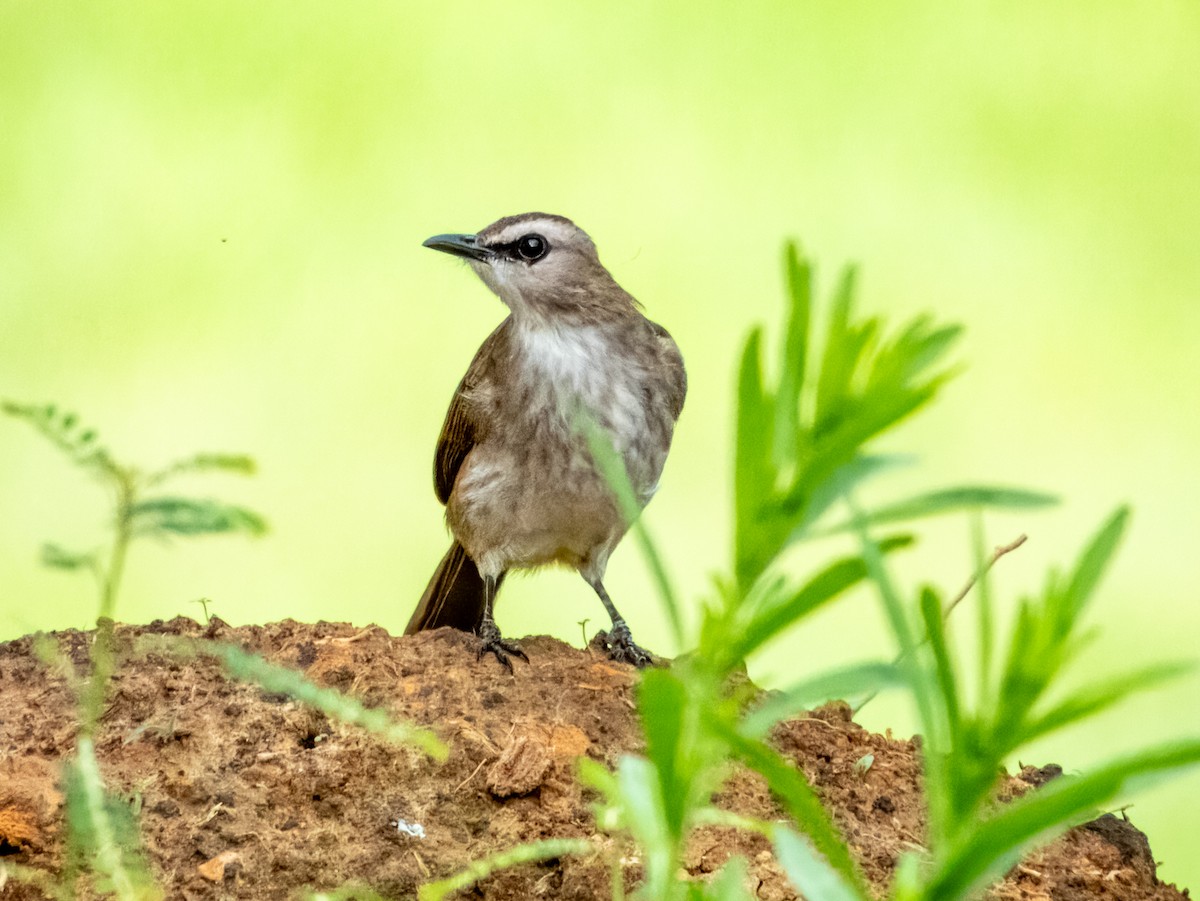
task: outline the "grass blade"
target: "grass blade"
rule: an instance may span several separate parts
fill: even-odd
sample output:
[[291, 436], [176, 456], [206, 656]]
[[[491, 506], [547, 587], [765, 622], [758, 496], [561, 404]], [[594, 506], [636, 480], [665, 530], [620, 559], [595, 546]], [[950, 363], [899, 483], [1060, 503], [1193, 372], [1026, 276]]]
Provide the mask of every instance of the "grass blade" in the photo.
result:
[[835, 872], [866, 898], [865, 884], [843, 838], [824, 807], [803, 775], [777, 752], [759, 741], [744, 736], [732, 729], [723, 729], [723, 738], [728, 742], [734, 756], [762, 775], [791, 818], [793, 823], [804, 831]]
[[820, 857], [808, 842], [786, 827], [780, 827], [774, 830], [774, 842], [777, 858], [791, 881], [804, 897], [816, 901], [863, 901], [873, 896], [865, 895]]
[[[731, 645], [731, 652], [739, 658], [744, 658], [783, 630], [864, 579], [868, 573], [868, 568], [862, 557], [846, 557], [828, 566], [800, 588], [785, 595], [782, 601], [768, 602], [764, 608], [753, 612], [751, 620], [740, 628]], [[881, 540], [879, 547], [882, 554], [910, 546], [913, 540], [910, 536], [894, 536]], [[778, 597], [778, 593], [771, 593], [767, 599]]]
[[432, 732], [394, 719], [382, 710], [366, 708], [358, 701], [337, 691], [317, 686], [296, 671], [270, 663], [261, 657], [230, 644], [213, 643], [198, 646], [199, 651], [216, 657], [234, 678], [259, 685], [267, 692], [285, 694], [341, 722], [362, 728], [392, 742], [413, 745], [438, 762], [446, 761], [448, 749]]
[[800, 405], [808, 350], [812, 300], [812, 268], [794, 243], [789, 242], [785, 248], [785, 268], [790, 306], [784, 341], [775, 411], [775, 467], [786, 471], [796, 459], [802, 434], [800, 422]]
[[1149, 689], [1194, 670], [1195, 666], [1190, 662], [1171, 662], [1149, 666], [1121, 676], [1090, 684], [1029, 722], [1023, 730], [1023, 741], [1029, 741], [1094, 714], [1124, 699], [1132, 693]]
[[945, 625], [941, 603], [936, 593], [928, 586], [921, 591], [920, 608], [926, 631], [927, 639], [934, 658], [936, 676], [942, 702], [942, 709], [952, 746], [957, 746], [961, 712], [955, 671], [946, 639]]
[[117, 811], [109, 797], [100, 774], [92, 738], [80, 735], [76, 744], [76, 757], [67, 778], [67, 793], [68, 819], [71, 829], [70, 843], [75, 845], [75, 853], [86, 857], [88, 865], [110, 891], [123, 901], [157, 901], [163, 894], [154, 884], [136, 842], [136, 829], [132, 823], [120, 824], [114, 816], [114, 811], [131, 818], [131, 813], [122, 809]]
[[1113, 555], [1125, 529], [1131, 512], [1127, 506], [1117, 509], [1101, 528], [1085, 550], [1068, 584], [1066, 595], [1073, 600], [1071, 612], [1076, 618], [1088, 601]]
[[674, 835], [668, 825], [661, 779], [652, 762], [640, 757], [623, 756], [618, 763], [616, 778], [617, 791], [626, 817], [626, 825], [643, 851], [645, 863], [645, 894], [652, 898], [667, 898], [678, 864], [678, 848]]
[[672, 836], [682, 836], [688, 811], [693, 802], [684, 756], [690, 737], [685, 734], [684, 714], [688, 706], [687, 689], [675, 673], [664, 670], [650, 670], [643, 675], [638, 694], [639, 710], [646, 739], [646, 755], [654, 765], [657, 773], [666, 826]]
[[747, 877], [747, 867], [745, 858], [739, 856], [729, 859], [716, 875], [698, 892], [698, 897], [704, 901], [752, 901], [746, 887]]
[[656, 545], [641, 520], [642, 504], [637, 497], [629, 477], [624, 461], [613, 446], [609, 437], [590, 417], [580, 413], [576, 419], [577, 427], [583, 431], [596, 466], [612, 491], [643, 553], [667, 611], [676, 647], [682, 647], [684, 643], [684, 629], [679, 602]]
[[739, 731], [746, 737], [759, 738], [766, 734], [776, 723], [832, 699], [843, 699], [903, 684], [899, 669], [895, 664], [877, 662], [857, 665], [836, 670], [808, 679], [782, 691], [774, 692], [761, 704], [752, 710], [742, 719]]
[[1101, 805], [1111, 802], [1121, 794], [1180, 768], [1200, 762], [1200, 739], [1164, 747], [1116, 761], [1084, 776], [1062, 777], [1015, 801], [968, 833], [966, 838], [941, 856], [927, 886], [927, 901], [957, 901], [972, 895], [1001, 876], [1035, 845], [1049, 840], [1061, 830], [1091, 817]]
[[772, 401], [763, 384], [761, 353], [762, 331], [755, 328], [745, 343], [738, 375], [737, 391], [735, 459], [734, 463], [735, 519], [734, 575], [743, 595], [765, 569], [777, 550], [779, 538], [773, 534], [771, 518], [767, 513], [776, 482], [776, 474], [771, 459], [774, 427]]
[[593, 849], [590, 843], [583, 839], [550, 839], [526, 844], [474, 861], [460, 873], [439, 881], [422, 885], [418, 891], [418, 901], [441, 901], [452, 893], [466, 889], [495, 872], [521, 864], [553, 859], [573, 854], [580, 855], [592, 853]]
[[[1059, 497], [1047, 493], [1021, 489], [981, 486], [959, 486], [927, 492], [882, 506], [864, 514], [867, 524], [874, 526], [984, 508], [1012, 510], [1042, 509], [1059, 503]], [[823, 536], [852, 531], [855, 527], [855, 521], [851, 519], [820, 530], [817, 534]]]

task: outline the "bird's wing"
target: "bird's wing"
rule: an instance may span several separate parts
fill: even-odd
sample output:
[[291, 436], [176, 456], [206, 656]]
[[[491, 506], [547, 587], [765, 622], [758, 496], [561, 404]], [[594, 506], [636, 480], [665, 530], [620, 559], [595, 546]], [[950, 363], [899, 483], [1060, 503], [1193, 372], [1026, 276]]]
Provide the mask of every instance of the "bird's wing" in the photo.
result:
[[462, 463], [477, 442], [481, 425], [478, 418], [477, 407], [471, 398], [471, 391], [477, 387], [489, 361], [508, 344], [511, 322], [511, 317], [504, 320], [481, 345], [455, 392], [445, 419], [437, 445], [434, 461], [435, 493], [442, 504], [447, 504]]
[[676, 344], [667, 330], [657, 323], [648, 320], [650, 327], [658, 339], [662, 361], [667, 366], [669, 392], [668, 399], [674, 419], [678, 419], [683, 407], [687, 391], [687, 377], [682, 356]]

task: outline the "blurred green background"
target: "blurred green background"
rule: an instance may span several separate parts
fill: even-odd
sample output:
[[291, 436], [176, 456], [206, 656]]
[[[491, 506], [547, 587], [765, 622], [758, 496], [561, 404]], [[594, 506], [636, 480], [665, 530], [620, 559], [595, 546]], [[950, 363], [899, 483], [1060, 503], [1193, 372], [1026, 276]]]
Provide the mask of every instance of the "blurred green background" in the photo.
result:
[[[592, 234], [613, 274], [676, 336], [688, 362], [692, 388], [661, 490], [646, 516], [676, 579], [697, 603], [729, 555], [732, 372], [741, 339], [754, 322], [777, 324], [782, 307], [780, 243], [795, 235], [816, 258], [825, 290], [846, 261], [862, 264], [861, 307], [898, 319], [926, 309], [969, 326], [957, 356], [969, 366], [931, 411], [888, 440], [890, 449], [918, 451], [924, 464], [879, 487], [880, 498], [963, 480], [1015, 484], [1060, 492], [1066, 503], [1050, 513], [987, 519], [993, 544], [1029, 532], [1030, 543], [999, 565], [996, 587], [1010, 599], [1039, 585], [1047, 565], [1070, 560], [1106, 513], [1126, 499], [1135, 506], [1134, 529], [1090, 616], [1102, 630], [1075, 676], [1079, 681], [1156, 659], [1195, 655], [1200, 628], [1195, 572], [1200, 446], [1200, 8], [1194, 2], [1122, 3], [747, 2], [721, 7], [679, 2], [542, 4], [176, 0], [172, 3], [3, 0], [0, 16], [0, 397], [78, 409], [117, 456], [155, 466], [200, 450], [247, 451], [262, 465], [256, 480], [217, 476], [183, 486], [263, 510], [274, 531], [256, 544], [234, 538], [135, 548], [119, 615], [133, 621], [201, 614], [196, 597], [234, 624], [288, 618], [377, 622], [399, 632], [447, 542], [431, 483], [431, 453], [450, 394], [475, 349], [504, 311], [463, 266], [419, 246], [432, 233], [476, 230], [502, 215], [537, 209], [569, 215]], [[0, 637], [87, 624], [95, 615], [93, 585], [36, 564], [43, 539], [86, 549], [104, 539], [106, 497], [20, 422], [0, 421]], [[1060, 761], [1069, 770], [1200, 726], [1200, 677], [1188, 678], [1029, 752], [1026, 762]], [[888, 650], [872, 597], [863, 594], [824, 614], [752, 663], [766, 685]], [[507, 583], [498, 616], [508, 636], [546, 631], [572, 641], [603, 623], [603, 611], [581, 579], [556, 571]], [[1193, 844], [1200, 775], [1140, 794], [1130, 816], [1150, 834], [1164, 879], [1200, 885]], [[964, 521], [934, 522], [899, 568], [908, 585], [929, 579], [953, 594], [972, 567]], [[615, 555], [608, 586], [642, 643], [669, 653], [663, 616], [632, 542]], [[910, 710], [884, 697], [863, 711], [867, 726], [911, 730]], [[796, 555], [799, 569], [843, 548], [830, 546]]]

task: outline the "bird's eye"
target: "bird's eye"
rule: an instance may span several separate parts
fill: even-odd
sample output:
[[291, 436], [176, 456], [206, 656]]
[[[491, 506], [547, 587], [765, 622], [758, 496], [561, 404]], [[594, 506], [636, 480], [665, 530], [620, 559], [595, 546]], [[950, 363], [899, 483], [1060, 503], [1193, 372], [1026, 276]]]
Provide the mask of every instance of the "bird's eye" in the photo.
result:
[[549, 251], [549, 244], [542, 236], [535, 234], [529, 234], [519, 239], [516, 246], [517, 252], [522, 259], [531, 263], [541, 259]]

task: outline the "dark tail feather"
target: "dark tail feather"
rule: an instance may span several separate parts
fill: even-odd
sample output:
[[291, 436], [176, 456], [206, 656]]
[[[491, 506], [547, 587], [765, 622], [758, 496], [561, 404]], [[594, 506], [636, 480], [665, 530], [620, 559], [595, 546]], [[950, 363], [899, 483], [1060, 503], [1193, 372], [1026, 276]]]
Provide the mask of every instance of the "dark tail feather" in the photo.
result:
[[[418, 631], [448, 626], [469, 632], [475, 631], [482, 617], [485, 603], [483, 580], [474, 562], [456, 540], [438, 566], [422, 596], [405, 630], [405, 634], [412, 634]], [[497, 581], [497, 589], [502, 578]]]

